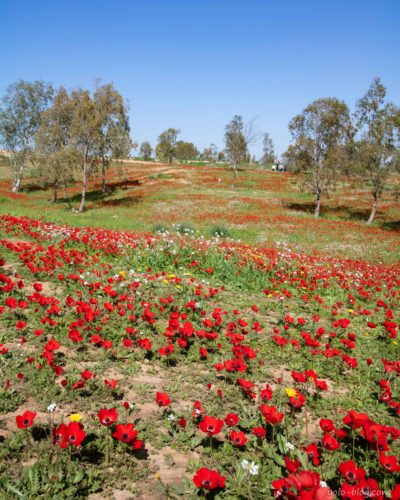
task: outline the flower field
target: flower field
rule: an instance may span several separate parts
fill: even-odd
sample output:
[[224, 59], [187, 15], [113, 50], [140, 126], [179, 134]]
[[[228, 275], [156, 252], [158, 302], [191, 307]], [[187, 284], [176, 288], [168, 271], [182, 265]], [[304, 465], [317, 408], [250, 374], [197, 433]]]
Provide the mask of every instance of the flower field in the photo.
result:
[[287, 244], [248, 244], [222, 237], [205, 238], [180, 228], [145, 233], [58, 224], [22, 216], [0, 216], [0, 364], [2, 384], [0, 394], [0, 498], [130, 498], [333, 499], [400, 499], [400, 387], [399, 334], [400, 264], [295, 251]]

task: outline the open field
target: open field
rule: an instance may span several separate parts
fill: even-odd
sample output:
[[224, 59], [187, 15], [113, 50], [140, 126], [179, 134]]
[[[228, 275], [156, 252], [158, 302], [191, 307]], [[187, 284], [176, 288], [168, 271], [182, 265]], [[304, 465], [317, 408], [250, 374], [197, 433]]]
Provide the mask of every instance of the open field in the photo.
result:
[[[50, 192], [36, 186], [32, 170], [21, 194], [10, 194], [8, 166], [2, 166], [0, 236], [0, 371], [3, 382], [0, 392], [0, 498], [160, 499], [165, 498], [289, 499], [376, 498], [399, 499], [400, 407], [399, 317], [400, 279], [399, 246], [399, 204], [393, 186], [383, 198], [377, 222], [370, 228], [364, 225], [369, 203], [368, 193], [348, 184], [323, 204], [323, 218], [317, 221], [311, 216], [312, 200], [297, 190], [295, 176], [248, 169], [240, 172], [237, 190], [231, 189], [231, 173], [222, 167], [124, 164], [113, 166], [109, 180], [110, 193], [104, 196], [93, 182], [85, 213], [70, 213], [65, 198], [49, 205]], [[79, 183], [69, 187], [67, 195], [77, 204]], [[225, 236], [212, 236], [218, 226]]]
[[[71, 213], [68, 207], [66, 195], [63, 189], [59, 192], [60, 200], [55, 204], [48, 203], [52, 196], [50, 190], [43, 190], [34, 176], [35, 171], [31, 170], [23, 184], [23, 193], [16, 195], [10, 193], [11, 173], [7, 163], [0, 163], [0, 206], [2, 212], [34, 216], [40, 214], [49, 220], [76, 225], [86, 225], [142, 231], [152, 231], [156, 225], [171, 229], [173, 224], [189, 225], [207, 237], [220, 227], [233, 238], [250, 243], [265, 243], [272, 246], [278, 242], [289, 245], [294, 250], [312, 252], [319, 251], [331, 255], [395, 263], [399, 258], [400, 199], [398, 194], [399, 177], [392, 178], [382, 198], [376, 220], [371, 227], [365, 225], [370, 209], [370, 195], [366, 186], [362, 188], [344, 179], [339, 184], [336, 192], [322, 201], [322, 217], [315, 222], [313, 215], [313, 200], [311, 196], [300, 191], [298, 178], [288, 173], [281, 174], [263, 170], [247, 168], [239, 172], [237, 189], [232, 189], [232, 174], [228, 167], [125, 163], [114, 164], [108, 176], [110, 194], [104, 195], [101, 191], [100, 181], [91, 183], [86, 212], [82, 214]], [[80, 183], [68, 187], [67, 195], [76, 207], [80, 197]]]

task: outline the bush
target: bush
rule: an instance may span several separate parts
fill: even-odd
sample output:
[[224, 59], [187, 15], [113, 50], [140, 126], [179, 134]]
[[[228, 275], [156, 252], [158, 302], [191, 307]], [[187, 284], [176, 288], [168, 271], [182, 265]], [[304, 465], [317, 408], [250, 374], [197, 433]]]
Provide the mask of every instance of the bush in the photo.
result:
[[231, 237], [231, 235], [229, 229], [222, 225], [215, 225], [210, 228], [210, 232], [211, 236], [215, 237], [224, 238]]

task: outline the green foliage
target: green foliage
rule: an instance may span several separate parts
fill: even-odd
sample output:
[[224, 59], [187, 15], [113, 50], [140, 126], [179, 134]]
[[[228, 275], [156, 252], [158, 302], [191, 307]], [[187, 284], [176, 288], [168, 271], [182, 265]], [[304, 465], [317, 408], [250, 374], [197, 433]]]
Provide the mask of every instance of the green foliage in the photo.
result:
[[348, 107], [344, 102], [334, 98], [323, 98], [315, 101], [306, 107], [301, 114], [295, 116], [289, 124], [289, 130], [292, 135], [294, 142], [284, 155], [286, 161], [292, 171], [296, 170], [303, 175], [303, 189], [313, 194], [316, 200], [315, 217], [319, 216], [321, 197], [334, 188], [339, 170], [340, 165], [344, 163], [346, 143], [352, 138], [353, 128]]
[[0, 480], [0, 495], [4, 495], [4, 498], [33, 500], [39, 498], [52, 498], [67, 499], [85, 496], [99, 490], [100, 486], [100, 477], [94, 468], [85, 468], [78, 460], [70, 461], [67, 456], [63, 458], [55, 456], [50, 462], [48, 457], [45, 453], [33, 466], [24, 467], [22, 474], [19, 478], [15, 478], [9, 473], [3, 476]]
[[156, 147], [156, 155], [159, 160], [165, 162], [172, 163], [176, 157], [175, 147], [177, 141], [177, 137], [180, 133], [179, 129], [170, 128], [163, 132], [162, 132], [158, 138], [158, 143]]
[[236, 170], [237, 165], [245, 160], [248, 153], [247, 147], [247, 143], [245, 135], [243, 118], [239, 115], [235, 115], [229, 124], [225, 128], [225, 142], [226, 146], [225, 150], [229, 161], [234, 165]]
[[210, 232], [211, 236], [226, 238], [231, 237], [231, 233], [230, 233], [229, 229], [222, 225], [218, 224], [219, 225], [214, 225], [210, 228]]
[[147, 141], [146, 141], [142, 143], [140, 147], [140, 154], [143, 160], [148, 161], [150, 160], [152, 156], [153, 150], [149, 142]]

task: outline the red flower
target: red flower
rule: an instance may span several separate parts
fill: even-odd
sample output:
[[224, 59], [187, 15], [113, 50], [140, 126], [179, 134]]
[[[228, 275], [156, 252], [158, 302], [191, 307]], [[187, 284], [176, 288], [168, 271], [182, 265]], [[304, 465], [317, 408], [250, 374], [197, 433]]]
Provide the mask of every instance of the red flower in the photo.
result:
[[316, 445], [314, 444], [309, 444], [307, 448], [304, 449], [313, 463], [314, 466], [318, 466], [320, 463], [320, 454], [318, 449]]
[[241, 447], [245, 445], [247, 441], [247, 438], [244, 432], [240, 432], [232, 431], [230, 435], [230, 439], [232, 443], [236, 446], [237, 446]]
[[205, 415], [199, 425], [200, 430], [206, 433], [210, 436], [212, 436], [218, 434], [221, 430], [224, 425], [224, 421], [216, 418], [217, 417], [209, 416]]
[[225, 477], [221, 476], [216, 470], [211, 470], [207, 468], [200, 468], [193, 477], [193, 481], [196, 487], [211, 490], [218, 488], [225, 488]]
[[298, 394], [294, 397], [290, 397], [289, 402], [289, 403], [293, 408], [298, 409], [302, 408], [306, 401], [306, 396], [302, 394], [299, 392], [296, 393]]
[[256, 427], [252, 429], [253, 434], [258, 438], [262, 439], [265, 438], [266, 432], [266, 430], [262, 427]]
[[156, 395], [156, 400], [157, 404], [161, 407], [168, 406], [171, 402], [171, 401], [168, 394], [166, 393], [157, 392]]
[[145, 350], [150, 350], [152, 345], [149, 339], [145, 338], [141, 339], [138, 342], [139, 347]]
[[116, 429], [116, 431], [112, 434], [114, 438], [121, 442], [129, 444], [133, 444], [136, 440], [138, 433], [138, 432], [135, 428], [133, 423], [128, 423], [130, 424], [117, 424]]
[[110, 379], [112, 380], [105, 379], [104, 382], [104, 384], [112, 389], [115, 389], [116, 385], [117, 387], [118, 381], [115, 379]]
[[396, 485], [394, 489], [392, 490], [391, 495], [391, 500], [400, 500], [400, 485]]
[[322, 442], [323, 447], [328, 450], [332, 451], [337, 450], [340, 446], [339, 442], [334, 437], [329, 434], [325, 434], [323, 437]]
[[260, 410], [262, 414], [268, 423], [273, 424], [273, 425], [278, 424], [282, 421], [283, 417], [283, 413], [278, 412], [276, 407], [272, 406], [270, 407], [264, 404], [260, 405]]
[[86, 433], [83, 429], [83, 425], [79, 422], [72, 422], [67, 426], [67, 430], [66, 439], [68, 443], [74, 446], [80, 446], [86, 435]]
[[84, 370], [81, 374], [81, 378], [86, 381], [87, 380], [91, 379], [93, 377], [93, 373], [88, 370]]
[[273, 393], [272, 389], [268, 383], [266, 386], [261, 392], [260, 396], [262, 401], [267, 401], [273, 398]]
[[355, 485], [351, 484], [343, 483], [342, 484], [339, 490], [341, 498], [345, 500], [364, 500], [364, 496], [362, 495], [361, 490], [359, 487], [355, 488]]
[[392, 473], [400, 471], [400, 466], [395, 456], [385, 455], [384, 453], [380, 453], [379, 456], [379, 461], [382, 466], [388, 471]]
[[34, 422], [34, 420], [37, 414], [28, 410], [21, 415], [17, 416], [16, 417], [16, 422], [17, 426], [19, 429], [28, 428], [32, 426]]
[[182, 417], [182, 419], [181, 417], [178, 421], [179, 428], [180, 426], [183, 430], [185, 428], [187, 424], [186, 419]]
[[285, 462], [286, 470], [290, 473], [297, 472], [299, 469], [301, 465], [299, 460], [297, 459], [296, 459], [293, 461], [292, 462], [288, 456], [285, 456]]
[[108, 426], [112, 425], [117, 419], [118, 417], [118, 413], [116, 409], [117, 408], [114, 408], [108, 409], [104, 408], [99, 411], [98, 415], [99, 422], [103, 425]]
[[292, 473], [286, 479], [287, 483], [299, 491], [304, 490], [313, 490], [319, 487], [320, 481], [320, 477], [318, 473], [311, 471], [301, 471], [296, 474]]
[[233, 413], [230, 413], [226, 415], [225, 420], [224, 420], [226, 425], [232, 427], [237, 425], [239, 421], [239, 418], [237, 414]]
[[321, 429], [325, 432], [329, 432], [333, 431], [334, 427], [334, 424], [332, 420], [328, 419], [322, 418], [319, 423]]
[[365, 477], [365, 472], [363, 468], [358, 469], [356, 464], [351, 460], [349, 460], [340, 464], [339, 463], [338, 469], [344, 478], [351, 482], [355, 482]]
[[200, 401], [195, 401], [193, 406], [192, 417], [195, 418], [199, 418], [203, 415], [205, 414], [205, 410], [201, 404]]
[[64, 449], [68, 446], [67, 433], [67, 426], [63, 423], [58, 426], [59, 427], [53, 428], [53, 441], [56, 446], [59, 446]]

